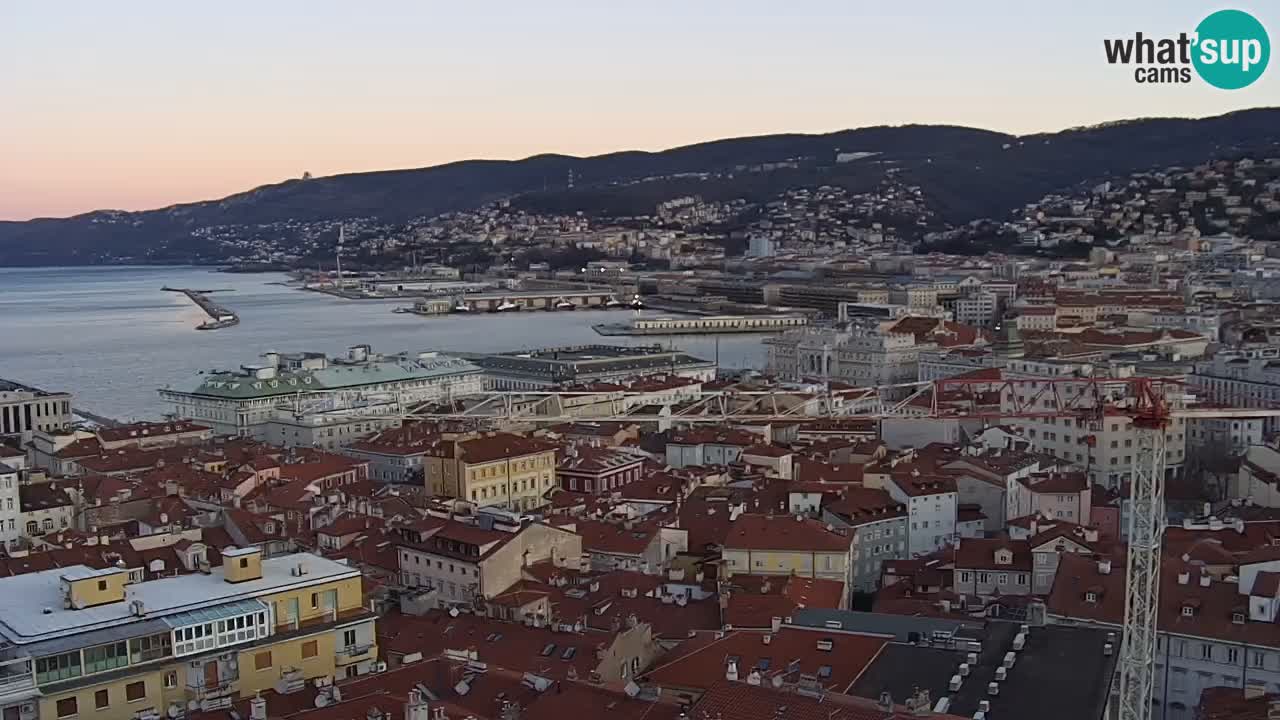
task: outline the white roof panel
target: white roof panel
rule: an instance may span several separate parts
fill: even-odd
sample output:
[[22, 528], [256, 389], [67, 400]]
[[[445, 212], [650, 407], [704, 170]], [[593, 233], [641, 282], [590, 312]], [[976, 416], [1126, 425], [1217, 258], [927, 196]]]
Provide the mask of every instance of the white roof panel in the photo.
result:
[[[192, 574], [127, 585], [125, 601], [77, 610], [65, 608], [61, 579], [64, 575], [94, 572], [87, 565], [61, 568], [0, 579], [0, 598], [7, 599], [0, 604], [0, 636], [16, 644], [26, 644], [199, 609], [275, 593], [291, 587], [304, 587], [347, 577], [359, 577], [359, 572], [350, 566], [307, 553], [299, 553], [262, 560], [262, 578], [234, 583], [225, 581], [221, 568], [216, 568], [209, 574]], [[130, 605], [133, 600], [142, 601], [143, 617], [133, 616]], [[301, 562], [306, 566], [306, 574], [296, 577], [291, 571]]]

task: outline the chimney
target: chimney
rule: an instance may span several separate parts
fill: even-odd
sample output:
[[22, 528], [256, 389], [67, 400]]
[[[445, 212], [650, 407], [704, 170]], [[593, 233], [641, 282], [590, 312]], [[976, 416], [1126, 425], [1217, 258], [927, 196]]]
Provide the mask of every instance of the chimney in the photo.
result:
[[429, 720], [430, 710], [427, 701], [417, 689], [411, 689], [408, 694], [408, 701], [405, 706], [404, 720]]
[[250, 720], [267, 720], [267, 701], [259, 693], [251, 699], [249, 704], [250, 712]]
[[1178, 585], [1185, 585], [1189, 584], [1189, 572], [1183, 571], [1178, 573], [1177, 579]]
[[1108, 575], [1111, 573], [1112, 565], [1112, 561], [1109, 559], [1103, 559], [1098, 562], [1098, 572], [1102, 575]]
[[1199, 578], [1200, 586], [1206, 588], [1211, 586], [1212, 578], [1208, 573], [1202, 573]]

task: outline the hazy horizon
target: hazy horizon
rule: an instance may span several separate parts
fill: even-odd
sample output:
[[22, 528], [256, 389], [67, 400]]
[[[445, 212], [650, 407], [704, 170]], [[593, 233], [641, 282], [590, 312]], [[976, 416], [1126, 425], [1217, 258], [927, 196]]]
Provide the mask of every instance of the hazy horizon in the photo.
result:
[[[1070, 6], [1031, 7], [1009, 0], [915, 8], [821, 0], [780, 7], [761, 1], [709, 2], [693, 7], [659, 0], [641, 7], [608, 7], [563, 0], [487, 14], [477, 7], [387, 0], [367, 9], [338, 2], [285, 0], [263, 7], [240, 0], [209, 8], [146, 1], [106, 6], [83, 0], [0, 7], [0, 220], [69, 216], [101, 209], [140, 210], [214, 199], [293, 178], [425, 167], [471, 159], [513, 160], [540, 154], [587, 156], [630, 150], [654, 151], [726, 138], [781, 133], [818, 134], [874, 125], [959, 125], [1022, 135], [1147, 116], [1206, 117], [1243, 109], [1280, 105], [1280, 70], [1272, 68], [1250, 88], [1225, 92], [1201, 84], [1140, 86], [1126, 69], [1106, 64], [1102, 38], [1187, 31], [1216, 7], [1184, 0], [1119, 4], [1089, 0]], [[1276, 35], [1280, 8], [1244, 3], [1235, 6], [1253, 13]]]

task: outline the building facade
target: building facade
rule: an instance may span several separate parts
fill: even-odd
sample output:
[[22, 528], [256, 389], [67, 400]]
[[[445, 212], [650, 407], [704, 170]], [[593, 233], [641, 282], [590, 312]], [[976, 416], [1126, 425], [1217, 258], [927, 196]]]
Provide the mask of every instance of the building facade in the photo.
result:
[[212, 711], [230, 707], [233, 700], [271, 689], [289, 693], [316, 678], [342, 678], [370, 672], [377, 660], [375, 616], [364, 608], [361, 579], [357, 569], [305, 553], [263, 560], [256, 549], [224, 550], [222, 566], [209, 573], [132, 583], [123, 567], [103, 570], [74, 566], [0, 579], [0, 591], [7, 600], [0, 609], [0, 632], [5, 640], [0, 661], [4, 671], [0, 692], [6, 718], [51, 720], [91, 716], [105, 720], [121, 720], [169, 714], [172, 707]]
[[531, 510], [545, 505], [544, 497], [556, 484], [556, 474], [558, 445], [537, 439], [504, 433], [495, 434], [467, 440], [442, 442], [425, 451], [423, 458], [424, 480], [427, 490], [433, 494], [468, 501], [480, 506], [496, 506], [515, 511]]
[[[430, 352], [389, 355], [374, 354], [369, 346], [354, 346], [344, 358], [330, 358], [320, 353], [264, 354], [262, 364], [246, 365], [234, 371], [213, 371], [202, 375], [193, 383], [181, 388], [164, 388], [159, 391], [177, 417], [188, 418], [212, 428], [217, 435], [234, 435], [267, 440], [269, 424], [282, 419], [341, 411], [347, 421], [371, 407], [442, 400], [483, 390], [481, 370], [465, 360]], [[289, 442], [289, 433], [311, 429], [309, 424], [297, 423], [295, 428], [277, 427], [272, 440]], [[331, 424], [315, 423], [321, 438], [334, 438]]]
[[64, 430], [73, 423], [71, 393], [47, 391], [0, 378], [0, 436], [17, 435], [37, 430], [44, 431]]

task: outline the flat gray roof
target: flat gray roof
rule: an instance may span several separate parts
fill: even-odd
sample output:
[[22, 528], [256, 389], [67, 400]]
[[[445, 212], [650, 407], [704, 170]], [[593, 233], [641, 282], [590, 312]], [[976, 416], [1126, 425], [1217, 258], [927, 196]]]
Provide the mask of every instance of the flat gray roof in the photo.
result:
[[[192, 574], [127, 585], [125, 601], [77, 610], [65, 608], [61, 579], [65, 574], [92, 572], [86, 565], [55, 569], [0, 579], [0, 636], [15, 644], [29, 644], [197, 610], [274, 593], [294, 587], [304, 587], [347, 577], [359, 577], [359, 571], [345, 564], [307, 553], [298, 553], [262, 560], [262, 578], [232, 584], [226, 581], [220, 567], [207, 574]], [[132, 614], [130, 603], [136, 600], [142, 602], [144, 613], [142, 618]], [[306, 574], [297, 577], [290, 572], [301, 562], [305, 564]]]
[[[934, 631], [969, 637], [974, 631], [981, 631], [985, 624], [980, 621], [966, 621], [938, 618], [827, 609], [805, 608], [792, 613], [790, 625], [844, 630], [849, 632], [893, 636], [896, 642], [914, 642], [913, 634], [929, 637]], [[827, 622], [840, 623], [839, 628], [826, 626]]]

